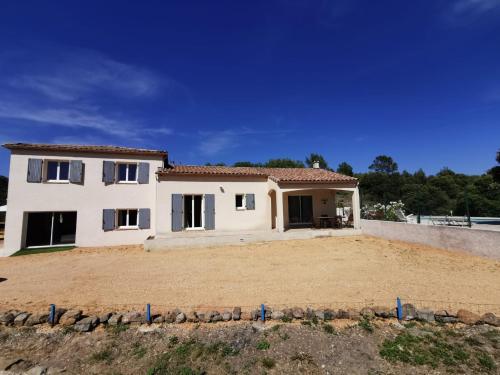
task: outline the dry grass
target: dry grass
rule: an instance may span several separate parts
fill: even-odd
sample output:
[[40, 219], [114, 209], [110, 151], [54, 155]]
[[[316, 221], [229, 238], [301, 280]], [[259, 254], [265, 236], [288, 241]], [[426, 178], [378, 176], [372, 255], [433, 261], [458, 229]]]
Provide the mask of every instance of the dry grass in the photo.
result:
[[[42, 254], [0, 259], [0, 277], [8, 279], [0, 284], [0, 306], [33, 309], [45, 309], [51, 303], [67, 307], [81, 307], [88, 311], [117, 310], [142, 307], [148, 302], [160, 311], [170, 306], [189, 307], [204, 307], [257, 306], [261, 303], [280, 305], [332, 304], [337, 307], [358, 307], [360, 302], [371, 301], [375, 304], [390, 304], [397, 295], [415, 300], [500, 304], [500, 261], [488, 259], [417, 245], [364, 236], [270, 242], [266, 243], [149, 253], [144, 252], [140, 246], [76, 249], [69, 252]], [[499, 312], [499, 306], [478, 306], [472, 310]], [[446, 306], [427, 302], [433, 308]]]

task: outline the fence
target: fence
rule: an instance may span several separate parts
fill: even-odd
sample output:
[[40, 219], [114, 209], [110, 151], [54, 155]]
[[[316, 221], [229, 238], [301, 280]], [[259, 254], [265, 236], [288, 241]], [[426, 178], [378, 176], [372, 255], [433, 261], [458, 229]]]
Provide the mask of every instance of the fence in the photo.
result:
[[424, 225], [376, 220], [361, 220], [362, 232], [366, 234], [380, 237], [390, 239], [422, 244], [452, 250], [461, 250], [472, 254], [500, 260], [500, 231], [441, 226]]

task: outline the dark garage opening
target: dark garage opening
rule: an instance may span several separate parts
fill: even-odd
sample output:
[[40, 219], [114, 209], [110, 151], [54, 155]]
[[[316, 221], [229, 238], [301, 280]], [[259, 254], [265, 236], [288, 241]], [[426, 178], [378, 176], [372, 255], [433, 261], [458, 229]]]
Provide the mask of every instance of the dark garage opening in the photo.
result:
[[33, 213], [28, 213], [27, 224], [26, 247], [49, 246], [72, 244], [75, 244], [77, 212], [35, 212]]

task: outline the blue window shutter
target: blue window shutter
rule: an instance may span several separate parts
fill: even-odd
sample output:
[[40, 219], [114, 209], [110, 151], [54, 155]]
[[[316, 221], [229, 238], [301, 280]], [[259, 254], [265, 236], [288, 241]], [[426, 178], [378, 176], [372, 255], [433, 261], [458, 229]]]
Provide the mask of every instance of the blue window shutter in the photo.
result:
[[27, 182], [38, 183], [42, 182], [42, 159], [29, 159], [28, 161]]
[[113, 209], [103, 209], [103, 230], [106, 231], [110, 231], [115, 229], [115, 210]]
[[214, 230], [215, 228], [215, 195], [213, 194], [206, 194], [204, 198], [205, 202], [205, 221], [204, 225], [206, 230]]
[[83, 181], [83, 162], [80, 160], [71, 160], [70, 163], [70, 174], [69, 179], [71, 183], [82, 183]]
[[115, 163], [111, 161], [103, 161], [103, 176], [102, 181], [105, 183], [110, 184], [115, 182]]
[[142, 208], [140, 209], [139, 210], [139, 228], [142, 229], [150, 229], [150, 209], [148, 208]]
[[246, 209], [249, 210], [255, 210], [255, 194], [246, 194]]
[[139, 164], [138, 179], [138, 183], [141, 184], [145, 184], [149, 183], [149, 163], [142, 162], [140, 163]]
[[181, 194], [172, 194], [172, 203], [171, 222], [172, 230], [173, 232], [180, 231], [183, 229], [183, 195]]

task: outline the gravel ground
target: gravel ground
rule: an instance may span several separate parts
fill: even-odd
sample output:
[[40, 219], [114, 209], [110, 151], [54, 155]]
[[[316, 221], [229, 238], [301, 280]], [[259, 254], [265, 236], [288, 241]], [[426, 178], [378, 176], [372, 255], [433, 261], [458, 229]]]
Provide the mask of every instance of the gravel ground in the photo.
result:
[[[365, 304], [393, 305], [396, 295], [419, 306], [426, 305], [434, 309], [449, 306], [444, 301], [461, 301], [464, 305], [450, 305], [454, 308], [464, 307], [476, 312], [500, 312], [500, 261], [418, 245], [364, 236], [354, 236], [271, 242], [234, 246], [175, 250], [152, 253], [144, 252], [141, 246], [130, 246], [99, 248], [81, 248], [64, 252], [23, 256], [0, 259], [0, 278], [8, 279], [0, 283], [0, 308], [18, 308], [33, 311], [44, 309], [51, 303], [64, 307], [79, 307], [87, 312], [109, 310], [143, 309], [145, 303], [151, 303], [153, 310], [162, 311], [170, 307], [192, 308], [254, 307], [264, 302], [274, 307], [299, 305], [304, 306], [360, 307]], [[474, 305], [487, 303], [496, 306]]]

